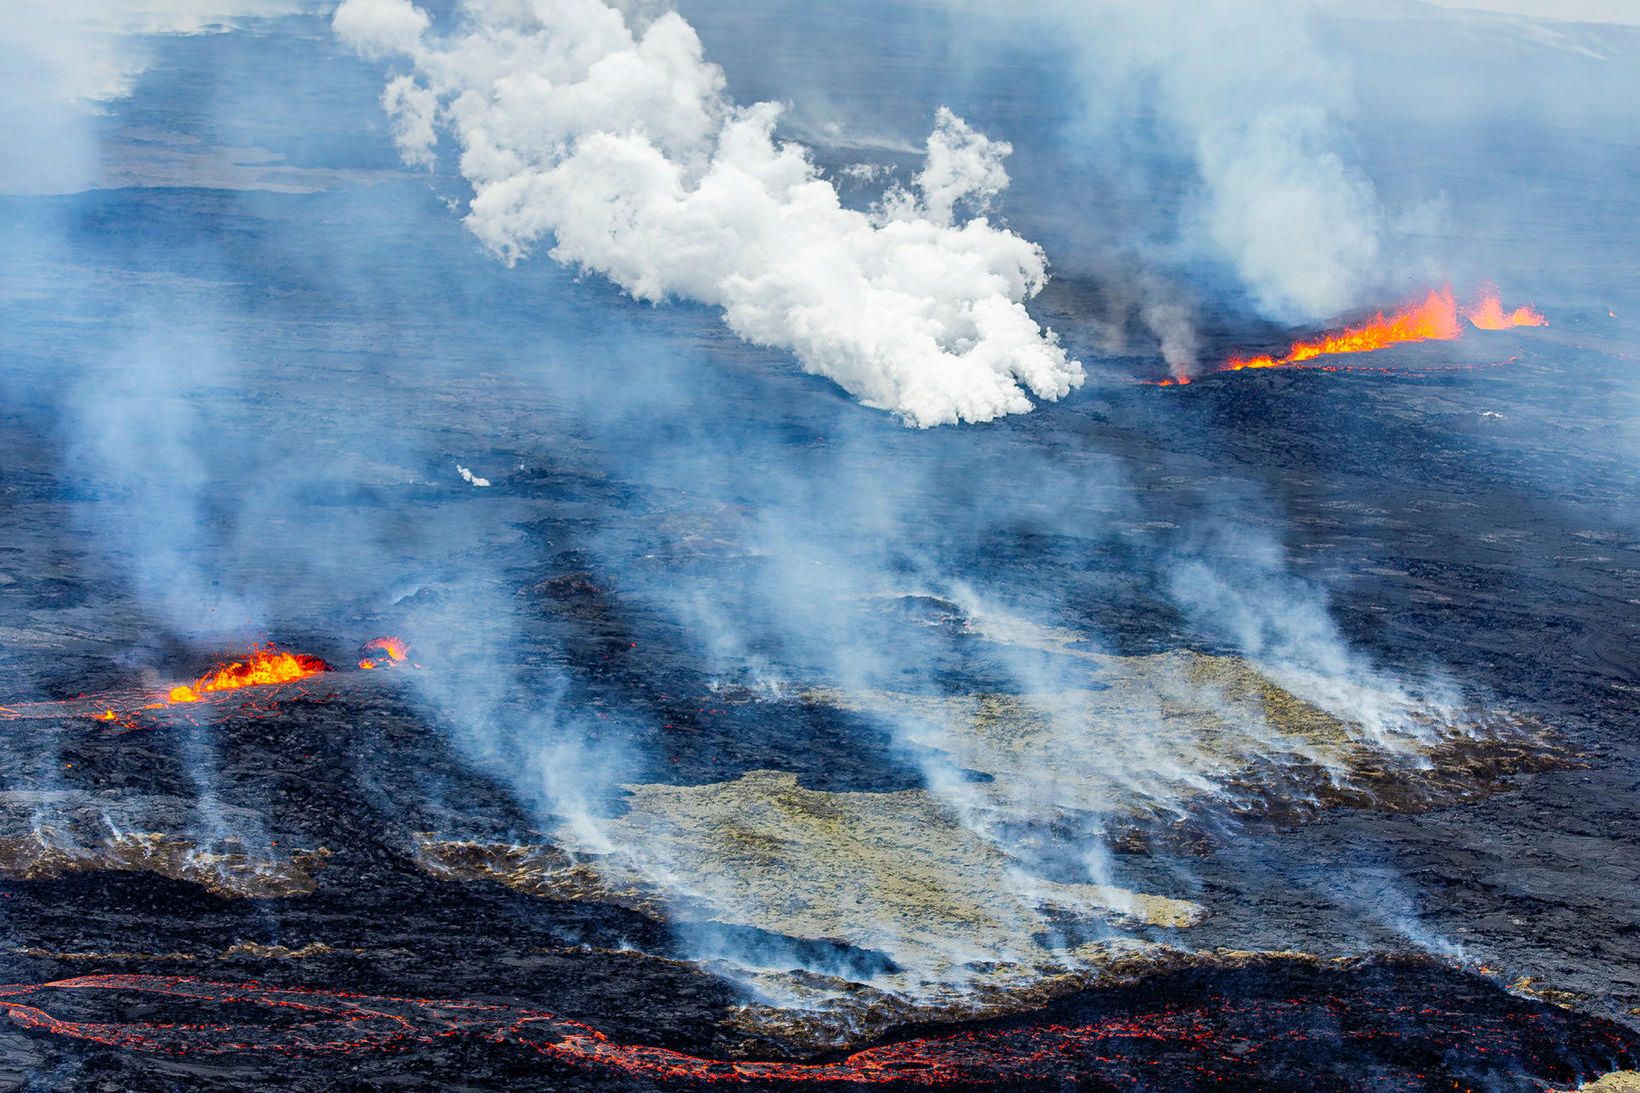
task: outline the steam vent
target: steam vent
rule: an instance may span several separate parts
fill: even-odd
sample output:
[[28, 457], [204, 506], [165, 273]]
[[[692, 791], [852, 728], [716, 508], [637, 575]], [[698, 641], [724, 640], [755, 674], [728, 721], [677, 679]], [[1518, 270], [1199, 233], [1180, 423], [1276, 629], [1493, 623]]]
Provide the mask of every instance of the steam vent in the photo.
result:
[[942, 0], [321, 0], [1, 4], [0, 303], [0, 1090], [929, 1090], [1607, 1093], [1640, 1089], [1640, 132], [1640, 15], [1614, 0], [1409, 0], [1396, 4], [1123, 0], [1005, 6]]

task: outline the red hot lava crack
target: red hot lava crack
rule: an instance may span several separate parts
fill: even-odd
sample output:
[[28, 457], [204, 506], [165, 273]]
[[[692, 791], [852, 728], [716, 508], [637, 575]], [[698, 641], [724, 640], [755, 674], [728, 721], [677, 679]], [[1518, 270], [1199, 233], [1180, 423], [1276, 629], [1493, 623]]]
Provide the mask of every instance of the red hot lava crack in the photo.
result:
[[[33, 984], [0, 985], [0, 1010], [24, 1029], [122, 1048], [183, 1056], [312, 1055], [394, 1051], [459, 1036], [519, 1045], [563, 1064], [658, 1080], [692, 1083], [742, 1082], [994, 1087], [1095, 1074], [1113, 1084], [1143, 1084], [1157, 1076], [1142, 1047], [1183, 1049], [1189, 1058], [1173, 1063], [1194, 1082], [1234, 1082], [1256, 1078], [1259, 1054], [1280, 1044], [1312, 1040], [1303, 1011], [1319, 1000], [1328, 1009], [1340, 1000], [1288, 998], [1243, 1002], [1220, 996], [1090, 1021], [970, 1029], [872, 1047], [836, 1061], [812, 1063], [709, 1059], [666, 1048], [620, 1043], [588, 1025], [545, 1011], [495, 1003], [379, 996], [139, 974], [99, 974]], [[62, 1019], [45, 1008], [51, 995], [78, 991], [116, 991], [162, 995], [195, 1003], [254, 1006], [277, 1011], [288, 1019], [256, 1023], [96, 1022]], [[1434, 1025], [1433, 1043], [1444, 1049], [1512, 1056], [1533, 1035], [1552, 1034], [1552, 1018], [1532, 1012], [1487, 1016], [1410, 1003], [1389, 1005], [1385, 1018]], [[1597, 1034], [1599, 1056], [1610, 1059], [1626, 1055], [1620, 1039]], [[1344, 1033], [1347, 1039], [1395, 1034], [1369, 1027]], [[1238, 1019], [1251, 1020], [1258, 1033], [1237, 1034]]]
[[[157, 691], [135, 688], [101, 692], [66, 700], [0, 705], [0, 720], [86, 718], [103, 725], [114, 734], [154, 728], [159, 717], [199, 722], [201, 717], [213, 717], [228, 709], [251, 715], [276, 714], [282, 700], [319, 698], [309, 687], [324, 678], [327, 691], [343, 685], [333, 666], [316, 656], [287, 651], [272, 644], [255, 646], [237, 658], [219, 663], [199, 679]], [[408, 645], [397, 637], [382, 637], [365, 644], [364, 651], [379, 653], [378, 659], [364, 658], [358, 663], [361, 670], [389, 668], [407, 663]]]

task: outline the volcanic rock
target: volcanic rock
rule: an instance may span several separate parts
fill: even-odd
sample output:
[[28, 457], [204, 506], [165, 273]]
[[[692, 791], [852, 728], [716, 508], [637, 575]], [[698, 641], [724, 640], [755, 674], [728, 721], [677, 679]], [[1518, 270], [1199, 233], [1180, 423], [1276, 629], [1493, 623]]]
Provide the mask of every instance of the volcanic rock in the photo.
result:
[[[717, 955], [708, 966], [743, 985], [755, 998], [732, 1018], [737, 1028], [815, 1049], [846, 1044], [895, 1025], [1019, 1012], [1089, 985], [1112, 961], [1148, 948], [1136, 938], [1113, 936], [1117, 927], [1177, 930], [1199, 923], [1206, 911], [1188, 901], [1106, 885], [1056, 883], [1026, 874], [996, 846], [965, 825], [949, 805], [926, 791], [827, 793], [804, 789], [790, 773], [756, 770], [733, 782], [705, 786], [629, 785], [629, 812], [605, 823], [601, 833], [619, 852], [596, 852], [585, 846], [483, 844], [422, 837], [415, 852], [425, 870], [448, 879], [484, 880], [548, 899], [607, 902], [680, 924], [714, 922], [886, 957], [875, 973], [772, 969], [753, 956]], [[1057, 942], [1051, 923], [1063, 913], [1102, 919], [1104, 939], [1078, 944]]]

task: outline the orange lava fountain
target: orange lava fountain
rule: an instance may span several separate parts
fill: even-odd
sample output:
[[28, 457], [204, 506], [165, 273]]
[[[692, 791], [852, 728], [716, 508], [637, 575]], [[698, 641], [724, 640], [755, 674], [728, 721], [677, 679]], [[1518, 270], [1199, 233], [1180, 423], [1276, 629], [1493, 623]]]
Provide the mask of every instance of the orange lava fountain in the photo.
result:
[[381, 657], [360, 659], [359, 669], [371, 670], [381, 667], [388, 667], [406, 660], [408, 655], [408, 645], [400, 638], [388, 636], [374, 639], [363, 647], [365, 651], [377, 650], [385, 654], [385, 658]]
[[1370, 322], [1314, 340], [1293, 343], [1286, 355], [1278, 358], [1269, 355], [1247, 358], [1236, 357], [1227, 362], [1224, 370], [1279, 367], [1310, 360], [1325, 355], [1371, 352], [1395, 345], [1434, 340], [1450, 340], [1458, 338], [1462, 333], [1455, 299], [1449, 289], [1431, 292], [1423, 302], [1387, 317], [1381, 312]]
[[[1497, 292], [1488, 290], [1474, 307], [1460, 310], [1451, 289], [1432, 290], [1423, 301], [1387, 316], [1381, 312], [1365, 323], [1310, 340], [1294, 342], [1284, 355], [1236, 356], [1227, 361], [1220, 371], [1272, 368], [1298, 365], [1325, 356], [1367, 353], [1398, 345], [1430, 341], [1448, 341], [1460, 338], [1464, 333], [1463, 319], [1477, 329], [1490, 330], [1547, 326], [1549, 321], [1540, 313], [1526, 305], [1506, 313]], [[1162, 387], [1189, 383], [1188, 377], [1157, 381]]]
[[167, 701], [174, 704], [199, 702], [204, 694], [235, 690], [247, 687], [285, 684], [314, 676], [328, 670], [329, 666], [317, 657], [280, 651], [272, 646], [256, 647], [248, 658], [220, 665], [191, 685], [184, 684], [173, 688], [167, 693]]
[[[189, 683], [177, 684], [159, 692], [140, 687], [120, 688], [68, 699], [10, 705], [0, 705], [0, 721], [73, 717], [90, 719], [118, 732], [156, 727], [148, 715], [155, 711], [224, 706], [228, 695], [243, 690], [272, 690], [271, 701], [263, 701], [261, 695], [249, 696], [236, 706], [241, 712], [268, 713], [277, 708], [277, 702], [292, 695], [283, 688], [332, 671], [332, 666], [317, 656], [288, 652], [270, 644], [255, 647], [241, 658], [217, 664], [207, 674]], [[305, 689], [299, 689], [301, 698], [312, 698]]]
[[1488, 292], [1476, 307], [1465, 312], [1465, 317], [1476, 329], [1489, 330], [1500, 330], [1518, 327], [1540, 327], [1549, 325], [1547, 319], [1540, 313], [1528, 306], [1517, 307], [1513, 312], [1505, 312], [1497, 292]]

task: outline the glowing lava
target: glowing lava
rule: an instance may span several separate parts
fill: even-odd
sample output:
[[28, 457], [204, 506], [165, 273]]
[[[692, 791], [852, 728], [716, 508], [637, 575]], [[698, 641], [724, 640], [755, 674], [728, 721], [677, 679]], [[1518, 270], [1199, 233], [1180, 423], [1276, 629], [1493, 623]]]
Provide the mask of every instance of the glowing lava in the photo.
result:
[[374, 639], [364, 646], [365, 651], [378, 650], [385, 654], [385, 659], [381, 657], [360, 659], [359, 668], [366, 670], [372, 670], [381, 667], [387, 667], [407, 660], [408, 646], [401, 638], [389, 636]]
[[[1343, 991], [1333, 979], [1291, 980], [1292, 990], [1273, 996], [1250, 979], [1237, 990], [1193, 989], [1184, 997], [1139, 987], [1131, 1004], [1115, 1011], [957, 1030], [888, 1043], [826, 1062], [720, 1060], [613, 1038], [595, 1028], [549, 1011], [477, 1000], [410, 998], [139, 974], [88, 975], [44, 983], [0, 984], [0, 1016], [24, 1030], [119, 1048], [199, 1058], [396, 1053], [461, 1037], [530, 1050], [552, 1062], [599, 1074], [694, 1089], [710, 1085], [798, 1088], [806, 1086], [973, 1089], [1066, 1088], [1137, 1089], [1266, 1088], [1269, 1075], [1313, 1073], [1317, 1080], [1301, 1088], [1345, 1088], [1327, 1062], [1345, 1052], [1377, 1077], [1374, 1088], [1421, 1090], [1437, 1087], [1426, 1069], [1436, 1061], [1479, 1057], [1493, 1075], [1515, 1074], [1565, 1084], [1633, 1062], [1635, 1036], [1610, 1022], [1579, 1018], [1542, 1003], [1517, 999], [1480, 980], [1447, 981], [1444, 993], [1418, 989], [1417, 981], [1366, 969], [1366, 980]], [[91, 1020], [83, 1014], [90, 995], [111, 995], [112, 1017], [143, 995], [147, 1013], [172, 998], [198, 1014], [220, 1006], [219, 1019]], [[1455, 1080], [1440, 1088], [1473, 1088]]]
[[[156, 727], [148, 712], [170, 710], [179, 715], [183, 710], [203, 704], [222, 705], [224, 699], [238, 691], [271, 691], [273, 698], [264, 700], [261, 694], [246, 698], [235, 706], [240, 712], [251, 714], [270, 713], [277, 708], [277, 701], [290, 696], [280, 689], [332, 671], [332, 667], [320, 658], [306, 654], [287, 652], [271, 644], [255, 647], [241, 658], [219, 663], [200, 678], [159, 691], [134, 686], [81, 695], [72, 699], [25, 703], [13, 706], [0, 705], [0, 721], [72, 717], [92, 720], [115, 732]], [[303, 690], [301, 697], [311, 697]]]
[[1431, 292], [1423, 302], [1387, 317], [1381, 312], [1369, 322], [1314, 340], [1294, 343], [1285, 356], [1278, 358], [1269, 355], [1249, 358], [1234, 357], [1226, 364], [1225, 370], [1278, 367], [1310, 360], [1320, 356], [1371, 352], [1395, 345], [1434, 340], [1450, 340], [1458, 338], [1462, 333], [1455, 299], [1449, 289]]
[[200, 702], [204, 694], [230, 691], [248, 687], [278, 685], [302, 680], [326, 672], [330, 668], [323, 660], [312, 656], [281, 651], [270, 645], [256, 648], [244, 659], [220, 665], [191, 685], [178, 685], [167, 692], [167, 701], [173, 704]]
[[[1394, 346], [1431, 341], [1449, 341], [1463, 337], [1463, 319], [1479, 330], [1498, 330], [1549, 325], [1544, 315], [1525, 305], [1506, 313], [1497, 292], [1487, 291], [1475, 306], [1461, 311], [1450, 288], [1431, 291], [1423, 301], [1387, 316], [1381, 312], [1365, 323], [1309, 340], [1294, 342], [1284, 355], [1233, 356], [1220, 371], [1296, 366], [1323, 356], [1369, 353]], [[1188, 378], [1158, 381], [1163, 386], [1188, 384]]]
[[1527, 305], [1519, 307], [1512, 312], [1505, 313], [1499, 296], [1494, 292], [1488, 292], [1475, 307], [1465, 312], [1465, 317], [1476, 329], [1489, 330], [1500, 330], [1518, 327], [1540, 327], [1548, 325], [1547, 318]]

